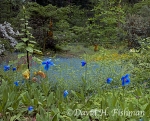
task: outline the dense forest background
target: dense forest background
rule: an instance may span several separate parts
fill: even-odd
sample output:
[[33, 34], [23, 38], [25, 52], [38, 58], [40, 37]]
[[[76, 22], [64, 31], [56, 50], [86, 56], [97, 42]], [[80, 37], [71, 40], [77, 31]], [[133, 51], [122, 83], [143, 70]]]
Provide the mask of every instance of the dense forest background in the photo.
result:
[[[0, 2], [0, 6], [1, 10], [0, 17], [0, 23], [2, 24], [6, 21], [10, 23], [16, 31], [21, 31], [21, 23], [20, 19], [23, 18], [23, 13], [22, 6], [24, 5], [26, 9], [26, 13], [28, 17], [28, 23], [31, 28], [30, 31], [33, 35], [38, 43], [40, 48], [43, 47], [43, 43], [46, 43], [44, 48], [54, 48], [58, 44], [65, 44], [71, 42], [83, 42], [88, 44], [86, 45], [99, 45], [103, 46], [107, 48], [114, 46], [118, 46], [121, 44], [127, 45], [130, 48], [139, 48], [140, 46], [139, 41], [144, 38], [150, 36], [150, 2], [149, 0], [4, 0]], [[18, 39], [19, 42], [19, 36]], [[4, 43], [7, 44], [7, 42]]]

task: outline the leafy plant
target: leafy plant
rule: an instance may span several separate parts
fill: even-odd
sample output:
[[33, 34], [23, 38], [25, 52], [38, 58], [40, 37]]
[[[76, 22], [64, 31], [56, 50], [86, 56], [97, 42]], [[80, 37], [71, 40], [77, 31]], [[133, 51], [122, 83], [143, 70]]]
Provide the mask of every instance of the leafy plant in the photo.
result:
[[118, 39], [119, 41], [119, 32], [121, 31], [123, 32], [122, 24], [125, 22], [125, 17], [124, 12], [119, 2], [115, 2], [109, 1], [110, 2], [101, 1], [96, 5], [92, 11], [94, 12], [94, 17], [90, 18], [91, 23], [88, 27], [88, 28], [90, 32], [90, 36], [92, 43], [96, 44], [99, 43], [101, 44], [105, 42], [108, 43], [113, 43], [117, 42]]
[[140, 53], [133, 53], [134, 58], [133, 63], [135, 66], [135, 70], [134, 68], [133, 73], [135, 76], [135, 80], [139, 81], [139, 83], [147, 83], [146, 85], [148, 86], [149, 85], [150, 75], [149, 77], [150, 73], [150, 51], [149, 53], [150, 47], [150, 39], [149, 37], [144, 39], [139, 40], [139, 42], [141, 46]]
[[21, 28], [22, 33], [20, 33], [21, 38], [21, 42], [20, 42], [16, 45], [16, 49], [23, 50], [23, 51], [25, 50], [26, 52], [27, 66], [29, 70], [29, 53], [33, 53], [34, 51], [38, 53], [42, 53], [40, 50], [34, 49], [34, 47], [36, 43], [34, 40], [34, 38], [30, 32], [31, 28], [31, 27], [28, 26], [28, 16], [27, 16], [25, 7], [23, 5], [23, 16], [25, 16], [21, 19], [20, 19], [23, 23], [21, 24], [22, 28], [22, 30]]

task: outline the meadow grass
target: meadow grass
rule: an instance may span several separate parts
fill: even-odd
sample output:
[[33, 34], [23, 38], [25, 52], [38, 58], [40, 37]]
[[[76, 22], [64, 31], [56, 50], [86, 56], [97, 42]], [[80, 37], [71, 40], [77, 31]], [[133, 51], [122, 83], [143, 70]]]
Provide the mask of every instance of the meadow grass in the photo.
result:
[[[0, 109], [0, 121], [14, 121], [28, 121], [32, 120], [43, 121], [64, 121], [86, 121], [90, 120], [115, 121], [113, 120], [123, 121], [127, 120], [132, 121], [142, 120], [147, 121], [149, 120], [150, 107], [149, 98], [150, 94], [149, 92], [149, 88], [145, 88], [145, 84], [134, 83], [134, 77], [131, 73], [135, 66], [131, 63], [132, 59], [129, 53], [123, 54], [119, 54], [114, 50], [108, 51], [104, 49], [93, 54], [84, 53], [78, 58], [62, 58], [42, 57], [43, 60], [51, 58], [51, 60], [55, 65], [50, 67], [49, 71], [45, 71], [43, 66], [40, 61], [35, 61], [35, 59], [31, 58], [30, 79], [26, 80], [22, 75], [26, 68], [26, 65], [21, 65], [23, 63], [23, 59], [19, 60], [22, 62], [14, 61], [16, 60], [10, 62], [12, 66], [10, 70], [6, 71], [3, 70], [3, 66], [7, 63], [1, 65], [0, 73], [1, 75], [1, 79], [0, 102], [1, 102]], [[129, 85], [123, 86], [122, 85], [121, 77], [126, 74], [130, 74], [130, 79], [131, 81]], [[43, 78], [39, 75], [34, 75], [34, 73], [34, 72], [43, 71], [47, 78]], [[20, 63], [20, 67], [18, 67], [17, 71], [11, 71], [12, 67], [16, 67]], [[113, 80], [110, 84], [106, 83], [107, 78], [112, 78]], [[62, 96], [65, 90], [69, 91], [66, 97]], [[81, 62], [83, 60], [86, 62], [86, 66], [81, 66]], [[33, 81], [33, 77], [37, 77], [37, 81]], [[34, 108], [30, 110], [29, 107], [33, 107]], [[15, 83], [13, 83], [17, 81], [18, 85]]]

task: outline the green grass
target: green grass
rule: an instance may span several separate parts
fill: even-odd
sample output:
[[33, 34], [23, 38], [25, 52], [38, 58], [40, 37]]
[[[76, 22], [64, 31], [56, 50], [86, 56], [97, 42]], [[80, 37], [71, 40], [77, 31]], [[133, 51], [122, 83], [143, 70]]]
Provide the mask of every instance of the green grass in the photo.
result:
[[[68, 61], [61, 60], [62, 63], [57, 63], [54, 61], [56, 64], [55, 66], [51, 67], [49, 71], [44, 73], [47, 75], [45, 79], [38, 77], [40, 81], [38, 82], [34, 82], [32, 80], [27, 80], [23, 79], [22, 74], [25, 68], [25, 66], [18, 71], [14, 72], [10, 70], [5, 73], [1, 67], [0, 72], [1, 76], [0, 77], [1, 81], [0, 90], [0, 121], [30, 121], [34, 118], [38, 121], [86, 121], [90, 120], [107, 121], [123, 121], [127, 120], [132, 121], [138, 121], [141, 117], [144, 121], [148, 121], [150, 117], [149, 115], [150, 111], [150, 90], [146, 87], [145, 83], [143, 84], [137, 82], [133, 71], [135, 67], [132, 63], [133, 59], [129, 53], [122, 54], [118, 54], [117, 50], [113, 49], [109, 50], [103, 49], [102, 48], [98, 51], [94, 52], [92, 47], [87, 48], [80, 45], [72, 48], [71, 52], [75, 54], [86, 50], [86, 55], [85, 53], [79, 54], [80, 59], [83, 59], [87, 61], [87, 71], [85, 67], [81, 67], [81, 64], [79, 60], [73, 60], [67, 65]], [[131, 74], [131, 82], [128, 86], [122, 87], [120, 78], [127, 73]], [[36, 70], [40, 70], [44, 71], [42, 66], [33, 66], [31, 69], [32, 74]], [[113, 78], [112, 84], [106, 84], [106, 79], [109, 77]], [[68, 90], [69, 93], [66, 99], [63, 95], [64, 90]], [[102, 66], [99, 68], [91, 69], [95, 63]], [[115, 69], [116, 65], [122, 66], [121, 70], [117, 71]], [[28, 106], [33, 106], [34, 110], [32, 111], [28, 111]], [[19, 81], [19, 86], [14, 86], [14, 81]], [[81, 76], [75, 74], [80, 71], [82, 72]], [[58, 80], [55, 84], [54, 80], [54, 76]], [[53, 71], [61, 73], [54, 75]], [[71, 77], [68, 80], [64, 76]], [[127, 111], [124, 115], [123, 111]], [[34, 75], [31, 74], [31, 78]], [[86, 79], [84, 78], [86, 73]], [[53, 61], [55, 58], [52, 58]], [[21, 81], [24, 80], [24, 83]]]

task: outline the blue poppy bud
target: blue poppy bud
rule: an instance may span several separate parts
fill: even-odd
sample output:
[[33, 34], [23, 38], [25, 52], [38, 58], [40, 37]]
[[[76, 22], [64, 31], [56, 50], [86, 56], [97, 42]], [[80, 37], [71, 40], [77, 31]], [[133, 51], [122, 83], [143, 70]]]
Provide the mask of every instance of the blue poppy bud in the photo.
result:
[[85, 61], [81, 61], [82, 66], [85, 66], [86, 64], [86, 62]]
[[108, 83], [106, 84], [110, 84], [113, 79], [111, 78], [107, 78], [106, 82]]
[[14, 68], [11, 70], [16, 71], [17, 70], [16, 67], [12, 67]]
[[69, 94], [67, 90], [65, 90], [63, 95], [64, 97], [65, 98], [66, 98], [68, 94]]
[[28, 108], [28, 111], [32, 111], [33, 109], [32, 105], [31, 107], [30, 105]]
[[14, 82], [15, 86], [19, 86], [19, 81], [16, 81]]

